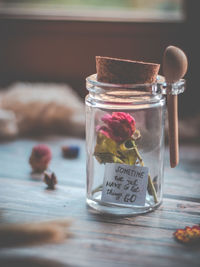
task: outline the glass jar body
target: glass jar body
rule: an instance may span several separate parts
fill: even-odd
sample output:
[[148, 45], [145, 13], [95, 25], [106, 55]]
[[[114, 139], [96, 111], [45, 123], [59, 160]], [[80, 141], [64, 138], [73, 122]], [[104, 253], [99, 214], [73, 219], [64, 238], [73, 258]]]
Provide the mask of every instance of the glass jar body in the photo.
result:
[[[86, 105], [86, 141], [87, 163], [87, 201], [88, 205], [102, 213], [106, 213], [116, 215], [132, 215], [145, 213], [154, 209], [160, 205], [162, 201], [163, 193], [164, 156], [164, 134], [165, 112], [165, 99], [161, 93], [152, 93], [157, 85], [139, 86], [134, 89], [121, 85], [118, 88], [114, 87], [106, 88], [100, 84], [92, 84], [88, 81], [87, 86], [89, 93], [86, 97], [85, 101]], [[146, 171], [146, 177], [140, 177], [142, 170], [142, 176]], [[142, 182], [141, 178], [146, 179], [146, 182]], [[116, 173], [112, 173], [114, 168]], [[139, 201], [142, 197], [143, 201]]]

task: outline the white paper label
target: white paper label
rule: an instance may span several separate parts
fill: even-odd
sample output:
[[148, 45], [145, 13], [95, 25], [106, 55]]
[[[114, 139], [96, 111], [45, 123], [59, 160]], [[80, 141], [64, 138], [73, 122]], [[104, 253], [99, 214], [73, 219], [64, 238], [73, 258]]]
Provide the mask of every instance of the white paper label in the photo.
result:
[[144, 206], [145, 202], [148, 180], [148, 168], [146, 167], [137, 166], [131, 165], [133, 166], [123, 164], [113, 163], [106, 163], [105, 168], [102, 196], [101, 201], [109, 203], [117, 203], [122, 204], [133, 205]]

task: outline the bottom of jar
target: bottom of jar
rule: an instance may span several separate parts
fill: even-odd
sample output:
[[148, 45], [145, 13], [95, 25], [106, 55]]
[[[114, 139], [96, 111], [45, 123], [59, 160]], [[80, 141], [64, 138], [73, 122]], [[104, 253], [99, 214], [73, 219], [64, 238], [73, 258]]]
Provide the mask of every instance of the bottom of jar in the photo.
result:
[[159, 207], [161, 205], [162, 201], [160, 201], [157, 203], [153, 205], [147, 202], [146, 201], [145, 206], [133, 206], [129, 205], [129, 206], [111, 203], [106, 203], [96, 199], [87, 198], [86, 201], [89, 206], [99, 212], [99, 213], [117, 216], [132, 216], [147, 213], [152, 211]]

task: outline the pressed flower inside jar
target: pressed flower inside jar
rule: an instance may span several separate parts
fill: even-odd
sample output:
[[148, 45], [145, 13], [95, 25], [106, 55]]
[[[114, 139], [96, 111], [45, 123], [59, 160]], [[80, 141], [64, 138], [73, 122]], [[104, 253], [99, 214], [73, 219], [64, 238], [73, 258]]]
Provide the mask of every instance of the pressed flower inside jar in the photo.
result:
[[[122, 112], [114, 112], [111, 114], [106, 114], [102, 116], [101, 121], [105, 123], [96, 127], [97, 136], [97, 140], [96, 145], [94, 151], [94, 155], [100, 164], [114, 163], [118, 163], [122, 164], [140, 166], [144, 167], [144, 163], [142, 158], [138, 150], [136, 143], [137, 137], [141, 137], [139, 130], [136, 130], [136, 122], [133, 116], [128, 113]], [[150, 176], [148, 174], [148, 189], [151, 195], [153, 195], [155, 203], [158, 202], [155, 188]], [[137, 131], [137, 135], [133, 134]], [[136, 171], [133, 169], [132, 173]]]
[[[134, 147], [134, 140], [135, 139], [131, 138], [135, 131], [136, 130], [135, 125], [135, 120], [130, 114], [123, 112], [114, 112], [111, 114], [105, 114], [100, 120], [106, 124], [102, 125], [98, 125], [96, 129], [97, 133], [97, 142], [94, 155], [96, 156], [97, 160], [101, 163], [111, 162], [126, 163], [135, 163], [136, 159], [136, 155], [134, 150], [131, 156], [128, 150]], [[127, 147], [129, 142], [129, 148]]]

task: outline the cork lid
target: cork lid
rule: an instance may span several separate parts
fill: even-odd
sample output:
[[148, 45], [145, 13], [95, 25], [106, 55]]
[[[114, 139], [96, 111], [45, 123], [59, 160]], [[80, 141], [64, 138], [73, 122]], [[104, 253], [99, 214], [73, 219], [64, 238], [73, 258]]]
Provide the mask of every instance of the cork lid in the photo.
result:
[[108, 83], [125, 84], [129, 84], [133, 83], [138, 84], [154, 83], [158, 74], [160, 68], [160, 64], [145, 62], [139, 61], [135, 61], [122, 59], [106, 57], [96, 56], [97, 81], [102, 82]]

